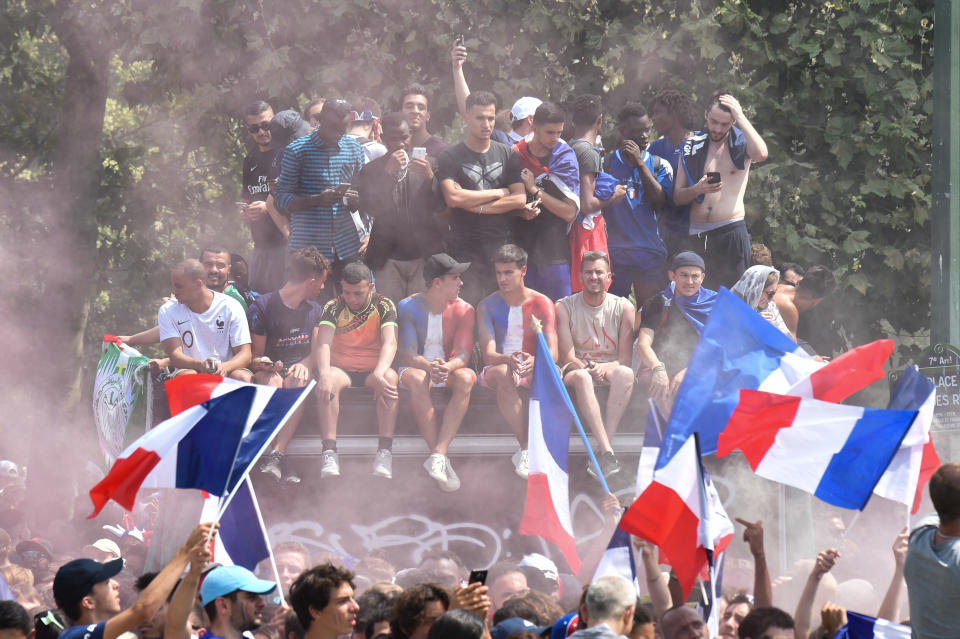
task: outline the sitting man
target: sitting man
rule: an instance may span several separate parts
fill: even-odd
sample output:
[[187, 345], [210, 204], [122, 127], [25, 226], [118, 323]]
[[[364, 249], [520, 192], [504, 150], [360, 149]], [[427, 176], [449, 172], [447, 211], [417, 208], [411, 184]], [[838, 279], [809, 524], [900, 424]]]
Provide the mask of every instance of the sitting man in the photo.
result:
[[517, 390], [521, 386], [530, 389], [534, 367], [534, 354], [536, 350], [536, 335], [531, 321], [534, 317], [542, 323], [542, 331], [555, 361], [557, 352], [554, 303], [544, 295], [526, 287], [524, 283], [527, 255], [524, 250], [514, 245], [509, 244], [502, 247], [493, 255], [494, 269], [499, 290], [486, 297], [479, 305], [479, 344], [485, 366], [480, 376], [480, 384], [496, 391], [499, 410], [520, 444], [520, 449], [512, 457], [516, 473], [526, 480], [529, 467], [526, 426], [523, 414], [523, 402]]
[[[564, 383], [574, 389], [580, 413], [595, 436], [599, 451], [598, 460], [605, 477], [618, 473], [621, 467], [614, 455], [610, 440], [616, 432], [633, 390], [632, 349], [635, 318], [635, 309], [627, 299], [605, 292], [611, 277], [609, 259], [605, 254], [597, 252], [585, 252], [582, 259], [580, 276], [585, 290], [557, 301], [556, 309], [559, 362], [562, 368]], [[606, 429], [596, 395], [596, 386], [609, 386], [606, 413]], [[588, 472], [596, 474], [592, 464], [588, 464]]]
[[[668, 273], [671, 282], [664, 290], [645, 301], [641, 309], [640, 332], [637, 344], [637, 352], [642, 362], [652, 373], [649, 383], [649, 395], [658, 402], [665, 413], [669, 413], [670, 407], [686, 371], [686, 367], [700, 334], [716, 300], [716, 292], [701, 287], [705, 273], [704, 260], [694, 252], [681, 252], [672, 258]], [[659, 354], [652, 349], [656, 341]]]
[[248, 306], [248, 301], [231, 281], [232, 260], [231, 253], [222, 247], [214, 246], [203, 249], [200, 260], [206, 272], [205, 285], [211, 290], [235, 298], [242, 306], [245, 312]]
[[251, 362], [251, 341], [245, 312], [238, 301], [204, 286], [204, 268], [198, 260], [188, 259], [177, 265], [171, 275], [174, 297], [165, 303], [158, 312], [159, 338], [172, 366], [176, 368], [175, 375], [191, 374], [199, 372], [213, 374], [249, 382], [254, 378], [251, 371], [246, 368]]
[[[472, 353], [475, 316], [474, 308], [458, 296], [462, 284], [461, 274], [469, 268], [470, 263], [458, 263], [444, 252], [428, 257], [424, 267], [424, 278], [428, 285], [427, 291], [407, 298], [399, 304], [400, 364], [399, 375], [400, 383], [411, 391], [412, 412], [431, 453], [424, 466], [428, 474], [440, 483], [442, 490], [455, 492], [461, 483], [447, 456], [447, 450], [458, 430], [468, 407], [471, 391], [476, 381], [476, 374], [467, 366]], [[442, 425], [438, 433], [434, 407], [430, 397], [430, 388], [447, 386], [451, 391], [451, 398], [443, 414]]]
[[341, 275], [342, 294], [325, 305], [314, 345], [314, 360], [318, 367], [317, 398], [321, 417], [322, 453], [321, 477], [340, 476], [339, 460], [336, 448], [336, 436], [339, 413], [339, 395], [344, 388], [365, 386], [374, 390], [379, 428], [379, 441], [374, 463], [373, 475], [392, 479], [392, 440], [398, 412], [398, 376], [391, 366], [397, 350], [397, 314], [395, 305], [390, 299], [374, 291], [370, 269], [360, 262], [352, 262], [345, 265]]
[[832, 272], [824, 266], [816, 265], [808, 269], [796, 285], [781, 283], [774, 297], [774, 301], [784, 321], [792, 336], [796, 339], [799, 325], [800, 315], [813, 309], [828, 295], [836, 288], [836, 281]]
[[[314, 246], [295, 251], [291, 256], [286, 283], [279, 290], [263, 294], [250, 306], [248, 313], [253, 355], [251, 365], [256, 383], [281, 388], [304, 388], [313, 376], [313, 366], [310, 358], [312, 342], [319, 331], [318, 326], [323, 309], [315, 299], [323, 288], [329, 267], [328, 262]], [[300, 483], [300, 478], [288, 469], [282, 468], [282, 462], [287, 446], [295, 433], [303, 414], [303, 404], [290, 418], [275, 439], [272, 449], [264, 458], [259, 471], [293, 484]]]

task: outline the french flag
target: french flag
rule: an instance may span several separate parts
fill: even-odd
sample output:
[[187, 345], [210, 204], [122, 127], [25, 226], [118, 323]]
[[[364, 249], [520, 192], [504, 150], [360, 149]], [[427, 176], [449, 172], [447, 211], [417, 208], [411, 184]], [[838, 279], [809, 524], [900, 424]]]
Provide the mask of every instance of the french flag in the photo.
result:
[[651, 397], [648, 401], [649, 406], [647, 419], [640, 457], [638, 463], [638, 469], [635, 487], [635, 498], [640, 495], [653, 480], [653, 474], [659, 454], [666, 422], [656, 402]]
[[716, 453], [718, 437], [738, 404], [740, 389], [751, 389], [838, 402], [884, 376], [883, 366], [894, 349], [892, 340], [880, 340], [854, 349], [827, 363], [816, 361], [800, 347], [727, 289], [721, 288], [716, 302], [688, 364], [689, 375], [684, 376], [670, 415], [663, 446], [669, 457], [685, 443], [691, 433], [699, 433], [702, 454]]
[[911, 627], [853, 612], [847, 611], [848, 624], [840, 629], [833, 639], [909, 639], [911, 635]]
[[608, 575], [620, 576], [633, 583], [639, 594], [639, 588], [637, 582], [636, 564], [630, 534], [618, 527], [612, 536], [610, 541], [599, 562], [592, 581], [596, 581], [600, 577]]
[[918, 410], [918, 413], [888, 468], [874, 489], [874, 494], [911, 506], [913, 515], [918, 511], [923, 495], [923, 488], [941, 463], [929, 434], [936, 404], [936, 388], [932, 381], [920, 373], [916, 366], [909, 366], [904, 372], [888, 404], [888, 409]]
[[904, 437], [917, 414], [916, 410], [872, 409], [742, 389], [739, 403], [719, 439], [717, 455], [722, 457], [739, 447], [756, 474], [771, 480], [804, 490], [832, 505], [853, 509], [862, 509], [899, 448]]
[[261, 561], [270, 558], [271, 551], [266, 531], [251, 481], [248, 476], [238, 487], [227, 503], [221, 505], [219, 499], [212, 496], [205, 500], [201, 515], [200, 522], [220, 521], [220, 530], [214, 538], [214, 547], [211, 561], [225, 565], [240, 565], [254, 572]]
[[686, 597], [692, 589], [703, 567], [711, 565], [714, 553], [721, 553], [733, 537], [733, 526], [723, 509], [713, 484], [701, 465], [696, 435], [692, 435], [673, 456], [660, 455], [654, 472], [653, 481], [634, 502], [621, 519], [620, 529], [658, 545], [668, 558]]
[[568, 448], [571, 422], [579, 420], [564, 386], [542, 333], [537, 331], [536, 352], [529, 408], [529, 471], [525, 504], [519, 530], [521, 534], [538, 536], [557, 545], [573, 573], [580, 571], [581, 563], [578, 555], [571, 521], [568, 478]]

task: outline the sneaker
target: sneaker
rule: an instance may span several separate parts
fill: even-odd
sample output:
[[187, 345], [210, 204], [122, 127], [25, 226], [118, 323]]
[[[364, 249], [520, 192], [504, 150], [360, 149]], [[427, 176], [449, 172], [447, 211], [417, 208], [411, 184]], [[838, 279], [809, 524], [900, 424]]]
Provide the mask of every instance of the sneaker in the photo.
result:
[[269, 475], [276, 481], [280, 481], [282, 476], [281, 463], [284, 453], [277, 450], [273, 450], [263, 456], [259, 469], [261, 473]]
[[[609, 479], [613, 475], [615, 475], [621, 471], [621, 467], [620, 463], [612, 452], [607, 451], [597, 455], [597, 460], [605, 478]], [[588, 458], [587, 465], [587, 471], [592, 477], [597, 478], [596, 470], [592, 462]]]
[[294, 471], [289, 469], [287, 466], [283, 475], [283, 482], [290, 485], [297, 485], [301, 483], [301, 479], [299, 475]]
[[461, 485], [460, 480], [453, 468], [449, 458], [445, 457], [445, 463], [446, 479], [441, 485], [442, 490], [449, 492], [453, 492], [459, 489]]
[[442, 484], [447, 481], [446, 462], [446, 457], [438, 453], [432, 453], [424, 463], [423, 465], [428, 475], [435, 480]]
[[392, 479], [392, 453], [390, 450], [378, 449], [375, 456], [373, 471], [373, 475], [376, 476], [388, 479]]
[[321, 478], [332, 477], [340, 477], [340, 471], [338, 453], [334, 450], [329, 450], [329, 449], [322, 452]]
[[517, 475], [524, 479], [528, 479], [529, 469], [529, 452], [525, 449], [516, 451], [512, 456], [511, 459], [515, 467], [515, 471]]

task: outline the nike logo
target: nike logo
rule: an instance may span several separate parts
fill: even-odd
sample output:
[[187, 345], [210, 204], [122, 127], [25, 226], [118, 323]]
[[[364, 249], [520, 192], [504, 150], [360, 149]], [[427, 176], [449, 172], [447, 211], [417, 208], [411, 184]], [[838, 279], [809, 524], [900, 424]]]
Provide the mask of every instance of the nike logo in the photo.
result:
[[190, 321], [177, 321], [176, 323], [178, 326], [184, 324], [188, 323]]

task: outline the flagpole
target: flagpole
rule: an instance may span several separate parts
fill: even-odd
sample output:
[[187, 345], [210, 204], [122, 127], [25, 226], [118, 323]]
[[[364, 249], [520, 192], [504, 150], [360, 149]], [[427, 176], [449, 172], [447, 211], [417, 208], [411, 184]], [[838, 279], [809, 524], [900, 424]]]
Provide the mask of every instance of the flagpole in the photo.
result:
[[[575, 410], [571, 410], [574, 423], [576, 426], [583, 442], [589, 459], [593, 467], [605, 493], [611, 493], [610, 489], [594, 453], [592, 447], [581, 423], [579, 416]], [[542, 337], [542, 322], [532, 315], [531, 320], [532, 328], [534, 332]], [[563, 392], [569, 407], [572, 409], [572, 402], [569, 397], [567, 390], [561, 378], [559, 385]], [[559, 372], [555, 373], [559, 376]]]
[[277, 583], [277, 588], [280, 599], [280, 606], [286, 607], [286, 603], [277, 566], [272, 548], [264, 522], [257, 498], [254, 491], [252, 483], [248, 476], [243, 479], [247, 484], [259, 525], [263, 533], [269, 555], [270, 564]]

